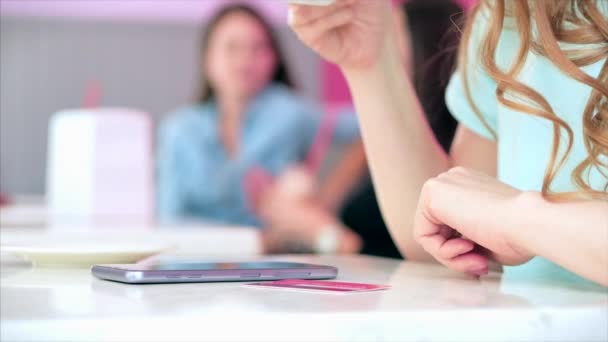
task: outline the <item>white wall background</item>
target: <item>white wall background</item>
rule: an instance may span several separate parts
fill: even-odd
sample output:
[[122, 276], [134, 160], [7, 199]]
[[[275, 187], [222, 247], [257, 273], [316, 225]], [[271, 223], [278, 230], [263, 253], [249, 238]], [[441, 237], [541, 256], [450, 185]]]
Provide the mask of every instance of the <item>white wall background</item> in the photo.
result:
[[[2, 16], [0, 22], [0, 191], [12, 194], [41, 194], [44, 190], [48, 117], [58, 110], [81, 106], [85, 86], [92, 81], [100, 82], [103, 90], [102, 106], [122, 106], [140, 109], [150, 113], [156, 122], [167, 112], [190, 101], [194, 96], [197, 77], [197, 50], [202, 18], [220, 2], [213, 0], [176, 1], [180, 6], [170, 6], [168, 1], [42, 1], [2, 0]], [[301, 45], [287, 27], [279, 24], [277, 30], [295, 78], [304, 93], [313, 98], [318, 98], [318, 59], [308, 49]], [[273, 18], [280, 20], [282, 0], [260, 0], [255, 2], [261, 4]]]

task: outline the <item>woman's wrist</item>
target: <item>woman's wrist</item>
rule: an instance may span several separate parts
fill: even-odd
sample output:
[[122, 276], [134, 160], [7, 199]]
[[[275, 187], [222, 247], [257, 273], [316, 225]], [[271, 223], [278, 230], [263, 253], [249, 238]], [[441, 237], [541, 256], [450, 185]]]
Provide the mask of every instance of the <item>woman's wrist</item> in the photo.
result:
[[340, 224], [330, 224], [323, 227], [317, 235], [315, 245], [315, 251], [320, 254], [352, 254], [360, 252], [362, 246], [362, 242], [361, 238], [349, 229]]
[[539, 218], [544, 217], [543, 213], [547, 202], [539, 192], [529, 191], [519, 193], [515, 200], [515, 206], [508, 213], [513, 219], [507, 230], [507, 239], [513, 248], [523, 254], [534, 256], [538, 254], [537, 244], [542, 237], [543, 233], [539, 231], [546, 225], [546, 222], [540, 222]]
[[[367, 85], [369, 81], [377, 78], [377, 75], [385, 76], [387, 74], [394, 74], [394, 72], [398, 72], [402, 75], [406, 75], [405, 67], [398, 46], [394, 33], [392, 31], [384, 35], [384, 39], [376, 59], [372, 61], [367, 65], [362, 67], [340, 67], [340, 68], [352, 89], [352, 82], [363, 82]], [[398, 70], [394, 70], [396, 66]]]

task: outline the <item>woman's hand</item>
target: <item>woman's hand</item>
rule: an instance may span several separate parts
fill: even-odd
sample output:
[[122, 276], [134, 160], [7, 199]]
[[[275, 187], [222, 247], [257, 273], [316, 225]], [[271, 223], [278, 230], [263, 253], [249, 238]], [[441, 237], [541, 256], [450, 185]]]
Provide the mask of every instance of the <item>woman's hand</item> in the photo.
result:
[[422, 189], [415, 217], [414, 228], [414, 238], [423, 248], [440, 262], [452, 269], [479, 276], [488, 273], [488, 260], [494, 260], [502, 264], [511, 265], [521, 264], [531, 259], [532, 255], [517, 244], [515, 236], [518, 229], [518, 218], [534, 214], [534, 208], [526, 205], [526, 194], [491, 177], [475, 171], [456, 167], [426, 182]]
[[[256, 201], [256, 211], [265, 225], [263, 236], [264, 249], [267, 253], [322, 252], [353, 253], [358, 252], [361, 247], [361, 240], [357, 235], [341, 224], [341, 222], [316, 199], [314, 179], [308, 170], [302, 166], [295, 166], [287, 169], [276, 179], [270, 182], [263, 182], [264, 186]], [[329, 252], [327, 244], [323, 237], [331, 237]]]
[[364, 68], [373, 64], [378, 58], [386, 37], [392, 28], [392, 23], [390, 13], [390, 1], [384, 0], [336, 0], [334, 4], [324, 7], [297, 5], [290, 5], [289, 23], [301, 40], [323, 57], [331, 62], [338, 64], [341, 68]]
[[[263, 232], [264, 251], [268, 253], [320, 252], [329, 253], [357, 253], [361, 247], [361, 240], [357, 235], [341, 224], [333, 214], [324, 208], [311, 197], [299, 197], [275, 186], [262, 197], [259, 208], [260, 217], [266, 226]], [[323, 239], [328, 235], [332, 239], [328, 251]]]

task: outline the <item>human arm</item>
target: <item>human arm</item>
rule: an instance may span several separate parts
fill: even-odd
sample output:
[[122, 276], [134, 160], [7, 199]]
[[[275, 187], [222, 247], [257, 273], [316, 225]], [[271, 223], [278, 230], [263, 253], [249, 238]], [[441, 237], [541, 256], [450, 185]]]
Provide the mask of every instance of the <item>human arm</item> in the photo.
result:
[[[342, 201], [357, 183], [366, 168], [365, 159], [355, 115], [324, 116], [315, 115], [315, 111], [307, 105], [299, 130], [304, 138], [302, 146], [303, 155], [308, 155], [304, 165], [293, 166], [283, 171], [261, 196], [257, 210], [266, 227], [264, 234], [265, 248], [267, 252], [289, 252], [302, 251], [328, 253], [350, 253], [359, 252], [361, 245], [360, 238], [340, 222], [336, 212]], [[319, 164], [326, 159], [326, 153], [332, 143], [347, 149], [337, 163], [333, 163], [328, 175], [319, 180], [315, 179], [318, 172]]]
[[538, 209], [526, 216], [518, 215], [522, 222], [512, 233], [511, 238], [516, 246], [531, 254], [543, 257], [583, 277], [596, 282], [604, 286], [608, 286], [608, 201], [595, 200], [567, 202], [554, 202], [546, 200], [538, 193], [523, 195], [529, 197], [522, 200], [524, 207], [526, 201], [531, 202], [529, 207]]
[[[339, 65], [345, 75], [354, 99], [372, 175], [384, 218], [398, 247], [407, 258], [418, 260], [432, 260], [414, 240], [411, 229], [420, 190], [426, 181], [455, 165], [466, 165], [490, 172], [495, 169], [496, 151], [495, 144], [465, 129], [459, 129], [460, 141], [454, 147], [450, 156], [444, 153], [436, 141], [426, 121], [413, 87], [407, 75], [391, 26], [389, 1], [339, 0], [334, 5], [326, 8], [315, 8], [300, 6], [292, 6], [291, 25], [302, 40], [327, 59]], [[466, 154], [462, 151], [482, 146], [479, 153]]]
[[342, 112], [327, 112], [323, 114], [316, 114], [320, 111], [308, 106], [306, 111], [311, 113], [306, 115], [306, 124], [300, 126], [305, 129], [303, 149], [305, 153], [305, 165], [308, 172], [315, 177], [316, 189], [315, 196], [322, 206], [335, 213], [342, 206], [343, 202], [352, 192], [367, 169], [367, 165], [362, 142], [360, 136], [360, 131], [356, 115], [351, 110]]
[[324, 180], [319, 188], [318, 195], [318, 199], [324, 208], [328, 208], [331, 212], [336, 212], [361, 179], [367, 169], [367, 163], [362, 140], [358, 139], [349, 145], [337, 164], [333, 168], [328, 176]]
[[266, 253], [292, 253], [296, 252], [342, 254], [358, 253], [362, 246], [361, 238], [341, 223], [334, 213], [330, 212], [317, 201], [310, 198], [297, 198], [275, 193], [271, 190], [261, 201], [259, 213], [266, 226], [263, 233], [264, 249]]
[[562, 201], [550, 201], [537, 192], [523, 192], [498, 181], [494, 178], [477, 171], [463, 168], [455, 168], [428, 181], [422, 190], [415, 220], [415, 239], [439, 261], [450, 268], [476, 275], [487, 273], [489, 259], [508, 265], [517, 265], [525, 262], [534, 256], [541, 256], [581, 276], [608, 287], [608, 202], [598, 200]]
[[362, 244], [361, 238], [340, 222], [336, 215], [322, 204], [313, 190], [312, 178], [307, 170], [295, 167], [286, 171], [275, 181], [262, 181], [265, 185], [255, 201], [255, 210], [265, 227], [263, 235], [264, 249], [266, 253], [292, 253], [297, 252], [342, 253], [355, 253], [360, 251]]
[[[364, 173], [368, 171], [367, 160], [362, 140], [358, 139], [357, 141], [351, 144], [345, 152], [342, 158], [329, 177], [325, 179], [320, 191], [320, 200], [324, 203], [326, 207], [336, 210], [343, 203], [347, 196], [361, 179]], [[408, 77], [412, 78], [413, 68], [413, 64], [412, 41], [408, 23], [408, 18], [403, 10], [395, 10], [391, 12], [394, 20], [394, 30], [399, 51]]]

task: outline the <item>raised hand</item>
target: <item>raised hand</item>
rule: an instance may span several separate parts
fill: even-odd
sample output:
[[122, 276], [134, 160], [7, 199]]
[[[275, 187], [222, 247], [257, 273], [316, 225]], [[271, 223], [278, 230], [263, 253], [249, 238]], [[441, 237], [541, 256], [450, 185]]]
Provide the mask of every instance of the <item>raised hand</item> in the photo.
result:
[[390, 0], [336, 0], [334, 4], [324, 7], [300, 5], [289, 5], [289, 23], [300, 39], [324, 58], [346, 69], [359, 68], [364, 68], [373, 64], [378, 58], [386, 38], [391, 31], [393, 23], [390, 13]]

